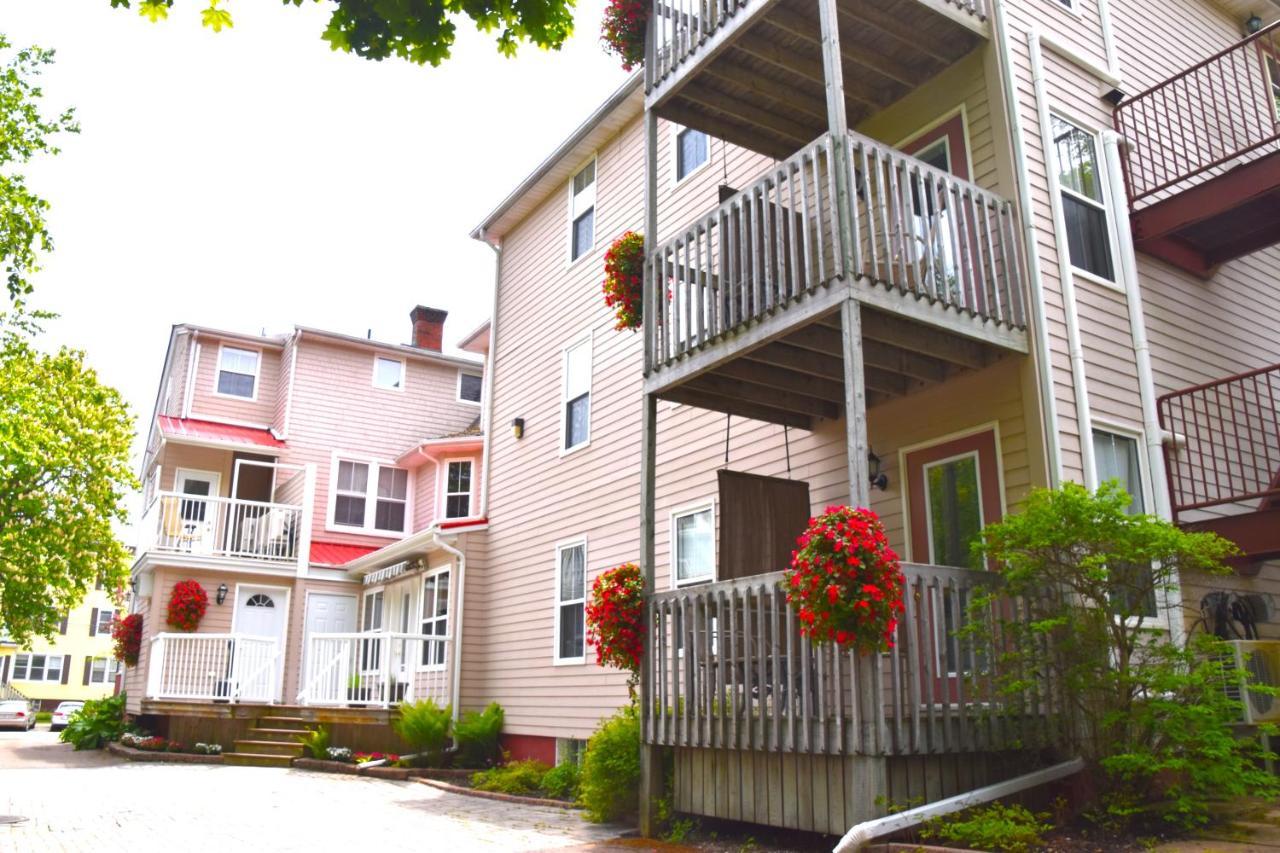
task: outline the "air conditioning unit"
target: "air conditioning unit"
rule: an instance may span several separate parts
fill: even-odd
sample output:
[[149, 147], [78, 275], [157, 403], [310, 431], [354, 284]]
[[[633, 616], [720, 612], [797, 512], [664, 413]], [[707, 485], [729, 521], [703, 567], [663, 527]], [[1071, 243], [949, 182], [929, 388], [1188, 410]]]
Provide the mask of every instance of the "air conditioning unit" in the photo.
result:
[[1237, 676], [1226, 685], [1227, 695], [1243, 704], [1242, 722], [1251, 725], [1259, 723], [1280, 721], [1280, 695], [1275, 696], [1248, 690], [1247, 685], [1252, 683], [1280, 689], [1280, 641], [1270, 640], [1238, 640], [1229, 642], [1232, 652], [1233, 660], [1228, 663], [1228, 672]]

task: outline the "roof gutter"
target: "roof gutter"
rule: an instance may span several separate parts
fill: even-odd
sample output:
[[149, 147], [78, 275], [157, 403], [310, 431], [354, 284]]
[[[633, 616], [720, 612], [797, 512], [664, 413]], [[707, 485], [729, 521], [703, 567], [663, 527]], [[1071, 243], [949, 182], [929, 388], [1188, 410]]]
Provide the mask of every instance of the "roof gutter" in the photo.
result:
[[490, 480], [493, 408], [493, 387], [495, 372], [497, 348], [499, 287], [502, 273], [502, 242], [491, 242], [484, 230], [479, 230], [480, 237], [495, 253], [495, 268], [490, 319], [488, 351], [485, 358], [484, 379], [482, 385], [484, 397], [483, 401], [481, 429], [484, 439], [482, 449], [482, 466], [478, 516], [488, 519], [488, 497]]

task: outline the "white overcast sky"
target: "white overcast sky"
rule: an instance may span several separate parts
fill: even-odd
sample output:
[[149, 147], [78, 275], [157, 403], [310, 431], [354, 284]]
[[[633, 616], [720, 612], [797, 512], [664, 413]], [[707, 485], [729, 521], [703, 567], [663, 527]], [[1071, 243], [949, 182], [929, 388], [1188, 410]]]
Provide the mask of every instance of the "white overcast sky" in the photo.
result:
[[320, 39], [330, 4], [281, 5], [280, 0], [226, 0], [236, 26], [217, 35], [199, 26], [199, 0], [178, 0], [166, 22], [153, 25], [130, 10], [111, 10], [109, 0], [0, 0], [0, 28], [15, 46], [35, 44], [57, 50], [56, 63], [45, 76], [46, 111], [74, 104], [83, 131], [61, 139], [62, 153], [27, 169], [32, 188], [52, 203], [49, 221], [56, 245], [37, 278], [31, 306], [58, 312], [47, 340], [83, 348], [102, 379], [123, 391], [145, 433], [171, 324], [191, 322], [250, 332], [281, 332], [298, 324], [406, 343], [410, 308], [419, 303], [447, 309], [446, 344], [451, 345], [489, 315], [494, 256], [468, 232], [627, 76], [598, 41], [602, 0], [579, 0], [574, 38], [559, 53], [523, 46], [514, 60], [498, 56], [494, 41], [462, 22], [453, 57], [437, 69], [391, 60], [376, 63], [333, 51]]

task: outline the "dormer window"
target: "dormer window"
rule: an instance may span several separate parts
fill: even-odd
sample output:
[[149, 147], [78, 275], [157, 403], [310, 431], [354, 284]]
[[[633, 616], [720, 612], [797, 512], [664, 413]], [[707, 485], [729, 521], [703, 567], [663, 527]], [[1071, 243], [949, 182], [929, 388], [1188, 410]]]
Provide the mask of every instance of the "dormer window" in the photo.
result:
[[256, 386], [260, 363], [259, 351], [227, 346], [220, 348], [216, 388], [217, 394], [253, 400], [256, 396]]

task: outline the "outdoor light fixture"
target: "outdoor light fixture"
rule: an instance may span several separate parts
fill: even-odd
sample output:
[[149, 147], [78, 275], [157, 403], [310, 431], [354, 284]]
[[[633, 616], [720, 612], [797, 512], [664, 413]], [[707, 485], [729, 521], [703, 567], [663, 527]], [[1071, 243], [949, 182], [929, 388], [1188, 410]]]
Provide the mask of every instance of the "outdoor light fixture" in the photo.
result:
[[1245, 25], [1246, 32], [1250, 35], [1257, 33], [1262, 29], [1264, 22], [1262, 18], [1255, 14], [1251, 16], [1246, 20]]
[[216, 602], [218, 605], [222, 605], [226, 598], [228, 591], [227, 584], [223, 583], [219, 585], [216, 594]]
[[136, 576], [132, 576], [129, 582], [129, 586], [132, 592], [136, 594], [138, 590], [138, 581]]
[[525, 422], [523, 418], [515, 418], [512, 422], [512, 428], [514, 437], [517, 439], [523, 439]]
[[869, 450], [867, 457], [869, 472], [869, 481], [871, 487], [879, 489], [883, 491], [887, 488], [889, 481], [887, 475], [881, 471], [881, 458], [873, 452]]

